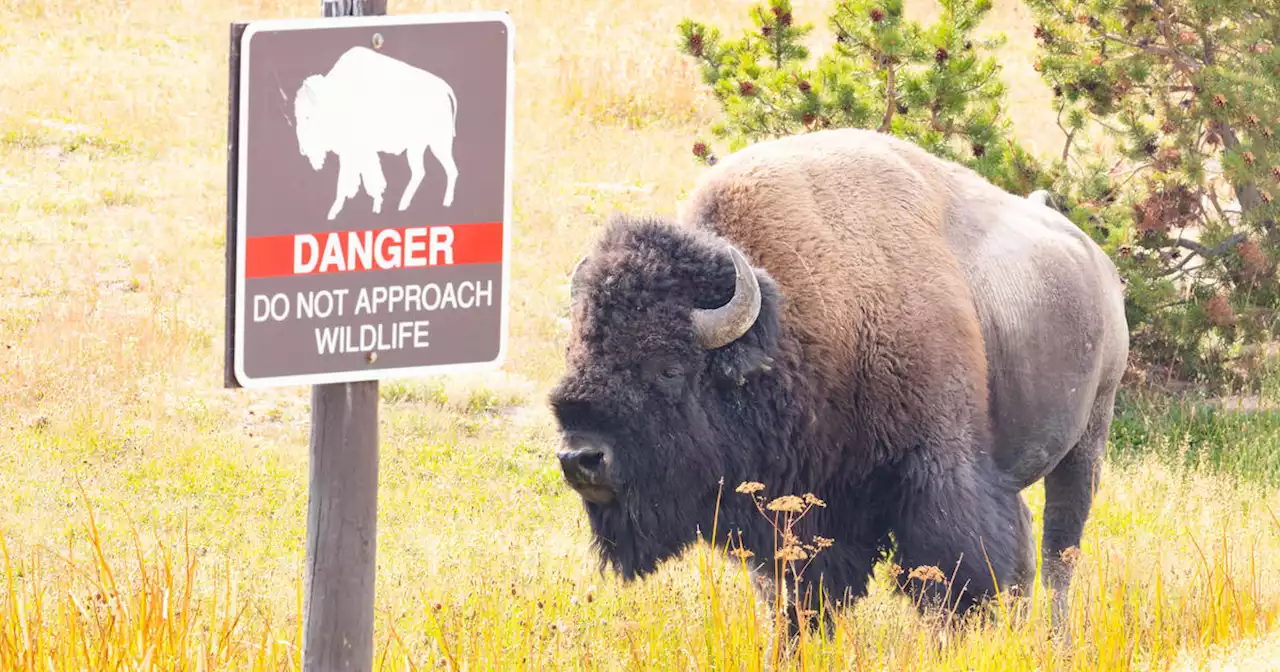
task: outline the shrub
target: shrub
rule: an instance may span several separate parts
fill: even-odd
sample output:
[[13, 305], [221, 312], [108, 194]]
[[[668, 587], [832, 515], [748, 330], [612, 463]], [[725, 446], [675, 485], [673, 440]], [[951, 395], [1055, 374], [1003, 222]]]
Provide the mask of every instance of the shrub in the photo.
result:
[[[795, 19], [789, 0], [772, 0], [749, 9], [754, 27], [735, 40], [723, 39], [720, 30], [686, 18], [678, 27], [680, 50], [697, 61], [724, 115], [708, 129], [732, 151], [761, 139], [838, 126], [872, 128], [912, 140], [937, 155], [963, 163], [1015, 195], [1049, 187], [1055, 205], [1110, 253], [1128, 282], [1127, 304], [1135, 361], [1210, 384], [1229, 381], [1233, 363], [1248, 365], [1277, 331], [1279, 237], [1274, 226], [1280, 193], [1280, 49], [1280, 0], [1026, 0], [1037, 16], [1038, 70], [1052, 88], [1065, 143], [1060, 155], [1038, 160], [1021, 147], [1011, 132], [997, 58], [1005, 37], [977, 40], [974, 31], [991, 7], [990, 0], [940, 0], [941, 16], [929, 26], [904, 18], [902, 0], [838, 0], [827, 21], [835, 42], [813, 61], [804, 42], [814, 28]], [[1099, 154], [1085, 136], [1099, 130], [1116, 145], [1112, 155]], [[717, 157], [708, 139], [696, 139], [692, 153], [711, 164]]]
[[[980, 40], [972, 34], [983, 16], [991, 9], [991, 0], [942, 0], [943, 15], [930, 26], [904, 18], [902, 0], [845, 0], [838, 3], [828, 22], [836, 42], [812, 64], [803, 41], [814, 28], [795, 19], [789, 0], [773, 0], [768, 6], [757, 4], [749, 10], [755, 28], [734, 41], [723, 39], [719, 30], [686, 18], [679, 26], [680, 48], [700, 63], [703, 77], [726, 114], [709, 129], [716, 138], [728, 142], [730, 152], [760, 139], [831, 127], [873, 128], [911, 139], [932, 152], [969, 166], [1011, 192], [1025, 194], [1046, 183], [1036, 160], [1014, 141], [1002, 102], [1005, 90], [995, 58], [987, 53], [1001, 45], [1003, 38]], [[694, 144], [695, 155], [714, 162], [714, 153], [704, 139]]]
[[[1036, 67], [1053, 90], [1066, 143], [1056, 166], [1056, 188], [1070, 217], [1104, 243], [1131, 280], [1130, 319], [1136, 354], [1182, 377], [1218, 384], [1232, 378], [1231, 360], [1249, 370], [1262, 345], [1275, 337], [1279, 294], [1276, 273], [1280, 242], [1275, 227], [1280, 178], [1280, 62], [1280, 0], [1026, 0], [1038, 22], [1033, 32], [1040, 52]], [[1091, 128], [1116, 147], [1113, 156], [1096, 158], [1082, 138]]]

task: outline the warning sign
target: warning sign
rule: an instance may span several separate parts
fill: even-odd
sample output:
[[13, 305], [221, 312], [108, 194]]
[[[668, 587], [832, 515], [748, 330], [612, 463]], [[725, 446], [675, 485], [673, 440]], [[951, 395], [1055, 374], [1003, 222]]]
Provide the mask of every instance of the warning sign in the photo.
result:
[[228, 284], [229, 383], [247, 387], [345, 382], [496, 367], [505, 356], [507, 331], [513, 110], [513, 26], [506, 13], [476, 13], [261, 21], [247, 24], [232, 44], [232, 99]]

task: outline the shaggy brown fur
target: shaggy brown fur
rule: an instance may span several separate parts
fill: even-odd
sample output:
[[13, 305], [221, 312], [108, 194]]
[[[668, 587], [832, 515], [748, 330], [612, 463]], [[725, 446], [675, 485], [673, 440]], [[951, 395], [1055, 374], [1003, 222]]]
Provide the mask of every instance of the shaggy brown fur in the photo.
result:
[[[721, 477], [730, 488], [743, 480], [762, 481], [774, 494], [814, 492], [829, 505], [807, 518], [805, 530], [837, 540], [812, 566], [836, 598], [861, 596], [875, 559], [892, 531], [899, 565], [909, 568], [932, 564], [957, 581], [951, 586], [910, 584], [936, 598], [943, 589], [964, 610], [999, 588], [1028, 584], [1034, 572], [1029, 512], [1017, 491], [1046, 477], [1045, 554], [1049, 585], [1064, 589], [1071, 573], [1056, 554], [1080, 542], [1127, 346], [1120, 279], [1102, 251], [1057, 212], [995, 188], [974, 173], [887, 135], [845, 128], [762, 142], [728, 157], [703, 175], [678, 225], [658, 219], [616, 217], [575, 276], [575, 319], [566, 374], [550, 398], [567, 445], [561, 456], [567, 479], [581, 492], [602, 556], [629, 578], [644, 574], [710, 529]], [[736, 341], [710, 350], [697, 346], [690, 311], [723, 305], [735, 291], [728, 242], [753, 264], [761, 295], [759, 317]], [[722, 501], [720, 529], [734, 531], [761, 558], [772, 557], [772, 535], [749, 506]]]

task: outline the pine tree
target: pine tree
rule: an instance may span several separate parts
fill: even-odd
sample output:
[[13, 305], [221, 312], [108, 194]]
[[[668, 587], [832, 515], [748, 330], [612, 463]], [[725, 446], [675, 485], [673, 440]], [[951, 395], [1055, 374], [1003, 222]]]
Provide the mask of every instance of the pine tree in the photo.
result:
[[[723, 39], [720, 30], [686, 18], [679, 26], [680, 50], [699, 61], [704, 79], [725, 113], [709, 130], [716, 139], [727, 141], [730, 152], [757, 140], [831, 127], [868, 128], [910, 139], [933, 153], [963, 163], [1012, 193], [1025, 194], [1048, 183], [1035, 159], [1014, 141], [1003, 103], [1005, 91], [996, 58], [989, 53], [1003, 44], [1003, 38], [980, 40], [972, 34], [991, 6], [990, 0], [941, 0], [942, 15], [929, 26], [904, 18], [902, 0], [840, 0], [828, 21], [835, 43], [812, 63], [803, 40], [812, 33], [813, 25], [798, 23], [789, 0], [772, 0], [749, 9], [754, 28], [735, 40]], [[693, 154], [712, 163], [716, 158], [707, 140], [695, 142]]]
[[[1280, 47], [1280, 0], [1027, 0], [1038, 22], [1034, 36], [1041, 52], [1036, 67], [1053, 90], [1066, 141], [1060, 160], [1053, 168], [1056, 189], [1071, 217], [1105, 245], [1130, 279], [1129, 313], [1135, 351], [1152, 364], [1165, 365], [1185, 377], [1224, 381], [1227, 360], [1276, 335], [1280, 292], [1276, 274], [1280, 237], [1275, 226], [1280, 203]], [[1093, 127], [1116, 143], [1117, 156], [1099, 159], [1084, 140]]]

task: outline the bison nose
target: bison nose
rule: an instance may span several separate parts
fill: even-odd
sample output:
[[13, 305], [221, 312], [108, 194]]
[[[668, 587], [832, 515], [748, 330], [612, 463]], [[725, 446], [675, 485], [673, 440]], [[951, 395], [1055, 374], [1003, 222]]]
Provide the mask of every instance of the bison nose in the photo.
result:
[[588, 500], [602, 504], [612, 501], [614, 494], [613, 485], [609, 476], [610, 457], [607, 449], [597, 445], [581, 445], [561, 451], [557, 454], [566, 482]]

